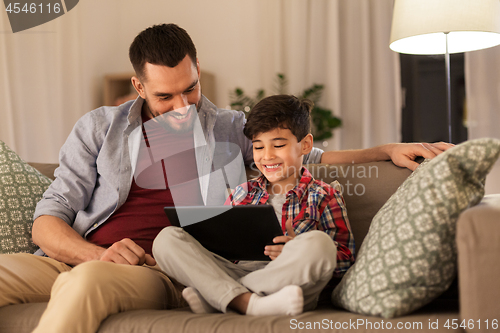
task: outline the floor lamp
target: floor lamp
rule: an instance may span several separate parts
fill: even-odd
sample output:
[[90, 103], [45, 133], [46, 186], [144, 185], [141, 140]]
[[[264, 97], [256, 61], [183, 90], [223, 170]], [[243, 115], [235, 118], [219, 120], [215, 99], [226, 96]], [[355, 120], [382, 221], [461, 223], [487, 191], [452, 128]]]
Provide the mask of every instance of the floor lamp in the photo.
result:
[[477, 50], [492, 47], [500, 44], [500, 0], [395, 0], [394, 7], [390, 43], [390, 48], [394, 51], [400, 53], [426, 55], [445, 54], [447, 97], [448, 133], [449, 142], [452, 142], [451, 101], [450, 64], [450, 54]]

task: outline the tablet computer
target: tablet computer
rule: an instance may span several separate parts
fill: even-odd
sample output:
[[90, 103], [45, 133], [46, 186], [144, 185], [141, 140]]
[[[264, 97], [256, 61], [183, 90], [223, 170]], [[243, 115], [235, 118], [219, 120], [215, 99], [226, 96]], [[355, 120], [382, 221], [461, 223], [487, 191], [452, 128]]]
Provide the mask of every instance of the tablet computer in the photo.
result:
[[273, 237], [284, 235], [272, 206], [268, 205], [246, 205], [242, 206], [202, 206], [168, 207], [163, 208], [172, 226], [182, 227], [208, 250], [229, 260], [251, 260], [270, 261], [269, 257], [264, 254], [264, 246], [273, 244]]

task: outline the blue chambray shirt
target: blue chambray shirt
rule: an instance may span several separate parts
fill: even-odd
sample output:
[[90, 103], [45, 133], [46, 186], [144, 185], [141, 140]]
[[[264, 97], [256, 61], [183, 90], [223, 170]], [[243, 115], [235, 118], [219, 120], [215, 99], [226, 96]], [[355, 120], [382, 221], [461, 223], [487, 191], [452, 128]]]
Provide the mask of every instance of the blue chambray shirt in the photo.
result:
[[[117, 107], [101, 107], [86, 114], [78, 120], [60, 151], [59, 158], [59, 166], [55, 172], [56, 179], [49, 187], [36, 207], [34, 218], [44, 215], [51, 215], [62, 219], [77, 232], [84, 237], [104, 223], [127, 199], [131, 186], [142, 136], [141, 123], [141, 111], [144, 100], [140, 96], [134, 101], [129, 101]], [[239, 146], [245, 164], [250, 164], [253, 160], [252, 143], [243, 134], [245, 118], [242, 112], [217, 108], [203, 95], [198, 112], [200, 130], [195, 132], [204, 134], [197, 138], [195, 134], [197, 168], [200, 175], [200, 188], [206, 205], [224, 204], [225, 197], [218, 197], [213, 193], [225, 193], [213, 189], [221, 185], [220, 176], [210, 172], [216, 162], [225, 160], [220, 156], [225, 154], [224, 142]], [[315, 148], [304, 160], [304, 164], [320, 162], [323, 151]], [[229, 182], [241, 185], [244, 175]], [[44, 255], [43, 251], [39, 250], [35, 254]]]

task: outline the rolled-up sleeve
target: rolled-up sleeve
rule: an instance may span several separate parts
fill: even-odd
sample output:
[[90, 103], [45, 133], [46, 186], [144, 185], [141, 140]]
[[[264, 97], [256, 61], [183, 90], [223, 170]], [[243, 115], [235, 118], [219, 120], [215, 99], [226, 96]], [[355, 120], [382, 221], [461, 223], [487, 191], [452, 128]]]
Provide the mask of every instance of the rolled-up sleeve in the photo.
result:
[[59, 158], [59, 165], [54, 174], [56, 178], [46, 191], [36, 207], [34, 215], [34, 219], [44, 215], [50, 215], [60, 218], [72, 226], [78, 211], [85, 209], [91, 199], [94, 189], [97, 175], [96, 166], [96, 160], [102, 140], [99, 136], [101, 132], [91, 112], [82, 117], [75, 125], [73, 129], [60, 151]]
[[316, 164], [321, 163], [321, 158], [324, 151], [318, 148], [314, 147], [313, 148], [310, 153], [304, 156], [303, 164]]

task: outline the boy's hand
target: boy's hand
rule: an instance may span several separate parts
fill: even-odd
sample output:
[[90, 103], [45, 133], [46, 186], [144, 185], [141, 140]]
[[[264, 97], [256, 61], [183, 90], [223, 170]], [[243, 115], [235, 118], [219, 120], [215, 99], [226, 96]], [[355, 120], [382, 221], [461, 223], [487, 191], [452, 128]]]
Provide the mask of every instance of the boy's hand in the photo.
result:
[[286, 243], [291, 240], [296, 236], [293, 229], [292, 224], [292, 219], [288, 219], [285, 225], [287, 230], [288, 236], [279, 236], [274, 238], [273, 241], [275, 243], [283, 243], [284, 244], [275, 245], [269, 245], [265, 247], [264, 255], [270, 256], [271, 260], [275, 260], [281, 253], [285, 243]]

